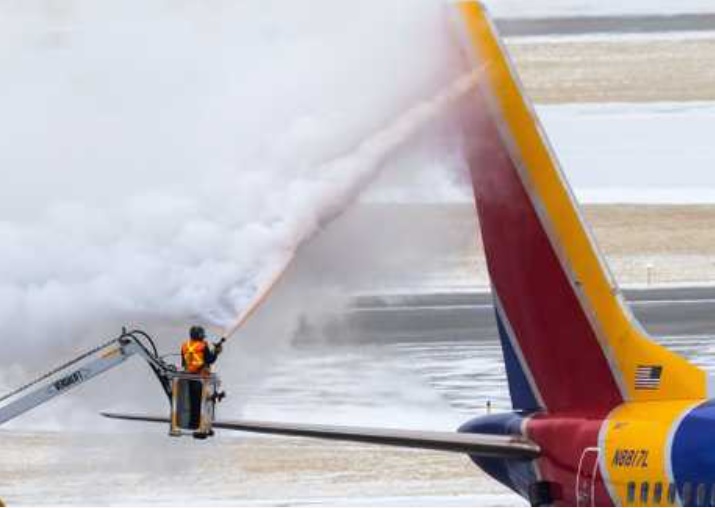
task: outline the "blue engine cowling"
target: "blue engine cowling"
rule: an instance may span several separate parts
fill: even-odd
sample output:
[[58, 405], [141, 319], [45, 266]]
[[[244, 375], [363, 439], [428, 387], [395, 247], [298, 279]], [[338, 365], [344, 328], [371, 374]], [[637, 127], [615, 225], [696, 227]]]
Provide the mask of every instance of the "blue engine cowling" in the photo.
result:
[[[533, 460], [488, 458], [476, 456], [470, 456], [471, 460], [489, 475], [528, 500], [530, 487], [539, 482]], [[526, 415], [518, 413], [506, 413], [484, 416], [471, 420], [460, 427], [458, 432], [467, 433], [501, 435], [509, 435], [525, 437], [523, 431]]]

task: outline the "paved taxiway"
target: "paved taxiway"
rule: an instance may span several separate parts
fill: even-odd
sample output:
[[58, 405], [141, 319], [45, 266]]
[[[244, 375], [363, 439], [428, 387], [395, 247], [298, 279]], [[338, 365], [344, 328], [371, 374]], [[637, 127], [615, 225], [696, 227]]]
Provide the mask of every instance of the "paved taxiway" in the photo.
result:
[[[453, 293], [429, 292], [421, 294], [366, 295], [358, 298], [348, 316], [351, 325], [362, 333], [352, 334], [367, 342], [397, 341], [404, 339], [440, 340], [446, 338], [453, 340], [494, 340], [498, 338], [490, 294], [486, 292], [467, 292]], [[715, 335], [715, 287], [676, 287], [668, 288], [628, 289], [623, 292], [635, 315], [649, 332], [657, 337], [688, 336], [702, 337]]]
[[603, 34], [632, 34], [711, 31], [715, 30], [715, 14], [703, 13], [664, 15], [597, 16], [573, 16], [534, 18], [511, 18], [497, 19], [496, 24], [502, 34], [507, 37]]
[[[408, 372], [417, 383], [423, 382], [465, 418], [483, 411], [488, 400], [497, 408], [506, 410], [510, 407], [503, 363], [490, 294], [485, 292], [424, 292], [404, 294], [364, 295], [355, 300], [352, 310], [325, 325], [327, 330], [305, 329], [288, 357], [271, 374], [269, 383], [258, 393], [251, 394], [259, 412], [281, 405], [287, 412], [310, 417], [309, 408], [318, 408], [321, 404], [339, 408], [346, 397], [359, 400], [362, 392], [352, 390], [357, 371], [369, 393], [379, 393], [393, 383], [384, 373]], [[711, 372], [715, 372], [715, 287], [681, 287], [671, 288], [630, 289], [623, 293], [639, 321], [662, 343]], [[392, 401], [375, 397], [369, 405], [389, 407]], [[350, 329], [342, 342], [332, 331]], [[275, 397], [277, 393], [283, 397], [288, 393], [294, 394], [291, 399]], [[329, 385], [317, 380], [331, 380]]]

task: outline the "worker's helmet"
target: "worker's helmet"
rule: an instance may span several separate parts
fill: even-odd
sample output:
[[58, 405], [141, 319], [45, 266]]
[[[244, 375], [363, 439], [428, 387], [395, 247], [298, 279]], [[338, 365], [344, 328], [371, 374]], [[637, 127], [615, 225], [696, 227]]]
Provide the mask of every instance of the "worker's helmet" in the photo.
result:
[[190, 338], [193, 340], [201, 340], [205, 339], [206, 334], [204, 328], [200, 326], [192, 326], [190, 329]]

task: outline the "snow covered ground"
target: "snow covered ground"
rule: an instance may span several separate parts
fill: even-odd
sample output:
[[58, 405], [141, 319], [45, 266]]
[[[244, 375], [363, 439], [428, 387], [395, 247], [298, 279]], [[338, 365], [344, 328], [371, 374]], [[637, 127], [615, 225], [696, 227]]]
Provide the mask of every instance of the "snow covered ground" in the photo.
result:
[[715, 144], [712, 139], [715, 128], [715, 103], [660, 103], [656, 104], [602, 104], [541, 106], [538, 111], [577, 196], [584, 202], [668, 203], [715, 203]]
[[163, 427], [151, 432], [102, 434], [90, 433], [0, 433], [3, 460], [0, 464], [0, 496], [10, 506], [334, 506], [517, 506], [525, 504], [521, 499], [489, 479], [463, 456], [404, 450], [383, 450], [368, 446], [279, 439], [258, 439], [222, 434], [211, 442], [199, 443], [168, 438]]
[[[537, 106], [537, 112], [570, 184], [582, 203], [715, 204], [715, 102], [676, 102], [565, 104]], [[381, 181], [368, 193], [368, 197], [387, 202], [453, 201], [470, 202], [472, 198], [471, 189], [461, 181], [450, 177], [451, 170], [442, 164], [425, 165], [408, 159], [398, 163], [395, 168], [405, 174], [394, 183]]]

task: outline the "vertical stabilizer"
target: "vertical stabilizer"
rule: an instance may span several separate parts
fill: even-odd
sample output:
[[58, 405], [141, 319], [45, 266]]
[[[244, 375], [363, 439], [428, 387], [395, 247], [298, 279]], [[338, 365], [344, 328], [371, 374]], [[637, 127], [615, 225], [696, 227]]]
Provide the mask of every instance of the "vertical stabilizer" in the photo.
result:
[[707, 382], [705, 372], [651, 341], [633, 318], [598, 253], [544, 133], [519, 82], [513, 66], [484, 7], [475, 1], [457, 3], [459, 23], [470, 63], [480, 71], [479, 86], [462, 107], [466, 130], [465, 142], [488, 265], [495, 297], [498, 319], [513, 401], [516, 408], [555, 411], [586, 409], [600, 412], [609, 410], [624, 401], [706, 398]]

